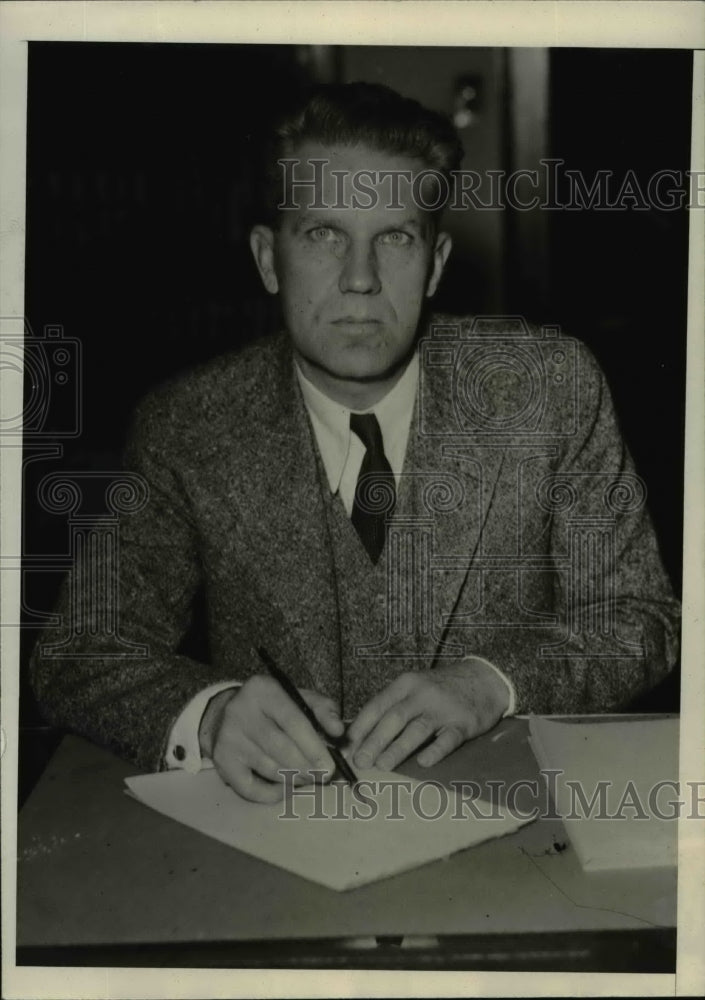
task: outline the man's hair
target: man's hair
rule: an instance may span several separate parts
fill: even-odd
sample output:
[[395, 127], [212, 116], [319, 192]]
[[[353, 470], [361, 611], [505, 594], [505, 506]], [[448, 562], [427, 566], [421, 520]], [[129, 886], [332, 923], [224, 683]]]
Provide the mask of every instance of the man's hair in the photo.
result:
[[319, 85], [308, 94], [302, 102], [276, 123], [266, 146], [264, 209], [270, 222], [276, 222], [277, 208], [283, 193], [283, 170], [279, 164], [280, 160], [293, 157], [300, 146], [309, 140], [328, 146], [351, 146], [364, 145], [379, 151], [418, 159], [428, 169], [437, 171], [445, 176], [451, 189], [451, 171], [459, 169], [463, 154], [463, 148], [455, 128], [448, 118], [383, 85], [359, 81], [346, 84]]

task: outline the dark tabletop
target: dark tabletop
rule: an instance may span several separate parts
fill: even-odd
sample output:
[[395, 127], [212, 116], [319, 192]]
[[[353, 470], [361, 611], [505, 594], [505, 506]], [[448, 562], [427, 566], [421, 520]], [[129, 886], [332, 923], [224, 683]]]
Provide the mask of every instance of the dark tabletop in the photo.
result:
[[[294, 953], [301, 962], [311, 943], [336, 941], [339, 947], [368, 950], [367, 964], [374, 966], [370, 951], [380, 943], [422, 954], [441, 940], [466, 954], [479, 948], [486, 957], [491, 942], [498, 966], [507, 968], [507, 948], [516, 956], [524, 948], [528, 968], [539, 941], [550, 967], [594, 967], [596, 942], [609, 941], [607, 966], [632, 968], [630, 954], [657, 965], [675, 948], [676, 869], [584, 874], [559, 819], [539, 819], [510, 836], [481, 845], [406, 873], [343, 893], [332, 891], [244, 854], [158, 814], [123, 793], [123, 778], [136, 772], [132, 766], [75, 736], [65, 738], [20, 813], [18, 836], [18, 961], [62, 964], [60, 955], [83, 949], [84, 964], [120, 964], [114, 956], [146, 948], [144, 964], [152, 964], [155, 954], [179, 944], [184, 964], [211, 964], [193, 957], [217, 949], [222, 964], [224, 947], [232, 956], [249, 950], [249, 964], [256, 964], [256, 948], [269, 948], [270, 964], [287, 964], [286, 955]], [[431, 771], [423, 771], [410, 762], [401, 771], [446, 782], [463, 778], [486, 781], [541, 780], [528, 741], [526, 720], [512, 719], [462, 748]], [[176, 964], [173, 953], [164, 952], [164, 964]], [[569, 965], [561, 965], [556, 950], [569, 956]]]

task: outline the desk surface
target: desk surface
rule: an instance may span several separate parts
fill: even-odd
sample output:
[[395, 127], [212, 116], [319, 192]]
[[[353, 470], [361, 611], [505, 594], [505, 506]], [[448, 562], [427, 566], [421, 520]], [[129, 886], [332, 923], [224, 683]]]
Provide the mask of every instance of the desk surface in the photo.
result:
[[[135, 772], [130, 765], [74, 736], [65, 738], [21, 812], [19, 820], [17, 944], [27, 956], [62, 947], [151, 946], [300, 941], [390, 938], [412, 942], [445, 935], [508, 941], [518, 935], [550, 935], [554, 941], [567, 934], [572, 946], [587, 933], [622, 932], [633, 948], [635, 931], [646, 941], [655, 928], [668, 929], [667, 952], [675, 942], [676, 870], [584, 874], [572, 847], [557, 851], [554, 845], [568, 843], [559, 819], [540, 819], [507, 838], [486, 843], [439, 862], [345, 893], [337, 893], [268, 865], [157, 814], [123, 793], [123, 778]], [[466, 778], [478, 781], [534, 779], [544, 793], [523, 720], [512, 719], [467, 745], [429, 772], [410, 764], [399, 769], [410, 775], [448, 781]]]

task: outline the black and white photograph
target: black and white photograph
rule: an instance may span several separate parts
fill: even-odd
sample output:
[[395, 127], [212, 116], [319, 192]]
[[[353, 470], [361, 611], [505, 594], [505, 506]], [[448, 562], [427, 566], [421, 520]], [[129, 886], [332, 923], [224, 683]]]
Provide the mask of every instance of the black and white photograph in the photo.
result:
[[[703, 754], [703, 435], [704, 33], [694, 3], [187, 3], [3, 3], [2, 302], [0, 307], [2, 508], [3, 995], [10, 997], [272, 996], [693, 995], [705, 984], [700, 941], [705, 834]], [[573, 27], [570, 8], [582, 8], [587, 28]]]

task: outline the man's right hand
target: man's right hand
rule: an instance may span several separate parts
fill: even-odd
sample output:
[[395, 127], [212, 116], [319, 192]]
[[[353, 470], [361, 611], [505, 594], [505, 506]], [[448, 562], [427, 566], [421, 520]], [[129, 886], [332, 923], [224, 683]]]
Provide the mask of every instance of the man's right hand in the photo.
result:
[[[222, 779], [244, 798], [254, 801], [272, 803], [284, 798], [285, 787], [281, 769], [296, 769], [295, 782], [301, 784], [314, 779], [329, 781], [336, 768], [323, 741], [306, 718], [275, 680], [266, 675], [257, 675], [248, 679], [241, 687], [221, 692], [210, 701], [202, 719], [199, 731], [200, 752], [211, 759]], [[301, 694], [327, 732], [334, 737], [342, 735], [344, 727], [334, 702], [316, 691], [301, 689]], [[309, 773], [313, 770], [324, 774], [314, 776]]]

